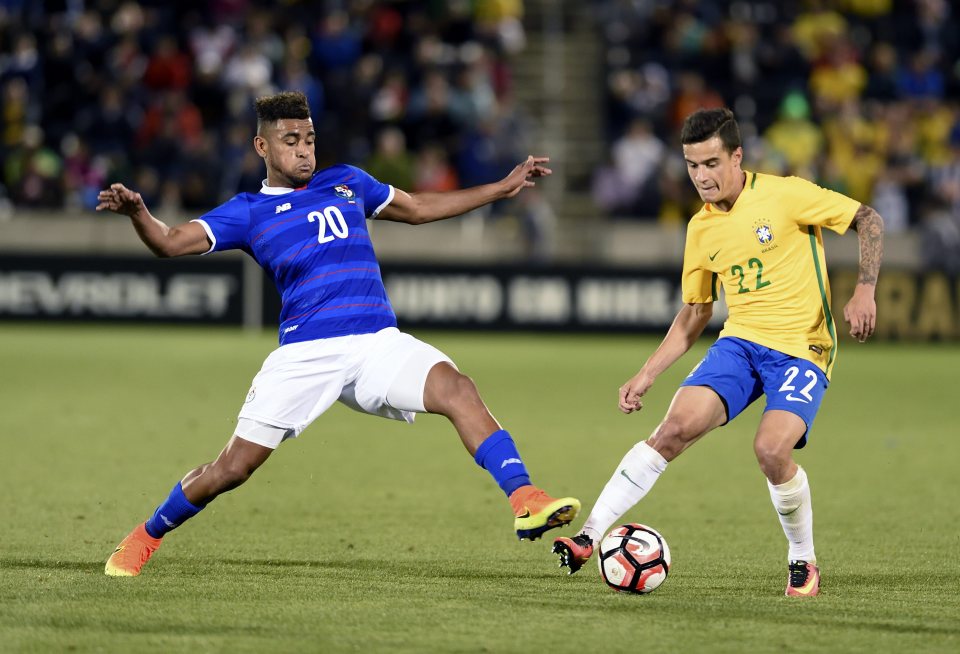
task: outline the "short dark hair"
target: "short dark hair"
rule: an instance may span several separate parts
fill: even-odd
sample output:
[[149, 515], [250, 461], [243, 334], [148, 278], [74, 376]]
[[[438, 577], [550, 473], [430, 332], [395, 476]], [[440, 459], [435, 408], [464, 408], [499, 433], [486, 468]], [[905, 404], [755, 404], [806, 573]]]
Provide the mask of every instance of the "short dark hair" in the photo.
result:
[[268, 96], [259, 97], [255, 101], [255, 109], [257, 116], [257, 132], [259, 133], [263, 125], [285, 119], [307, 119], [311, 117], [308, 103], [305, 95], [299, 91], [287, 91]]
[[712, 109], [701, 109], [688, 116], [685, 120], [681, 132], [681, 144], [701, 143], [715, 136], [719, 137], [724, 148], [727, 152], [732, 154], [741, 144], [741, 137], [738, 124], [732, 111], [726, 108], [716, 108]]

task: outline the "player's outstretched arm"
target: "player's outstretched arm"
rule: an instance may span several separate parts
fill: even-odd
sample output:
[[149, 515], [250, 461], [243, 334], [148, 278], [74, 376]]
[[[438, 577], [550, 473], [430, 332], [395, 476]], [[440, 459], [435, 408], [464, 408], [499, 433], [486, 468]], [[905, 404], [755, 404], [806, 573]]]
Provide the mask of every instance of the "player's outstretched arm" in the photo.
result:
[[651, 355], [638, 373], [619, 388], [619, 409], [627, 414], [640, 410], [643, 406], [641, 399], [649, 390], [658, 376], [689, 350], [702, 333], [712, 316], [712, 302], [701, 304], [687, 304], [680, 310], [663, 340], [655, 352]]
[[549, 176], [553, 171], [544, 165], [549, 162], [549, 157], [535, 157], [530, 155], [526, 160], [516, 166], [509, 175], [497, 182], [455, 191], [439, 192], [409, 193], [396, 188], [393, 201], [379, 213], [378, 218], [411, 224], [422, 224], [457, 216], [499, 200], [514, 197], [525, 188], [536, 186], [533, 178]]
[[874, 333], [876, 320], [875, 290], [878, 278], [883, 249], [883, 221], [879, 214], [871, 207], [861, 204], [851, 224], [857, 231], [860, 249], [858, 281], [853, 296], [845, 306], [843, 312], [845, 321], [850, 324], [850, 334], [862, 343]]
[[201, 254], [210, 250], [211, 244], [203, 227], [195, 222], [186, 223], [172, 228], [156, 218], [149, 212], [140, 194], [119, 183], [115, 183], [99, 193], [97, 211], [107, 210], [130, 217], [134, 227], [140, 238], [157, 257], [173, 257], [192, 254]]

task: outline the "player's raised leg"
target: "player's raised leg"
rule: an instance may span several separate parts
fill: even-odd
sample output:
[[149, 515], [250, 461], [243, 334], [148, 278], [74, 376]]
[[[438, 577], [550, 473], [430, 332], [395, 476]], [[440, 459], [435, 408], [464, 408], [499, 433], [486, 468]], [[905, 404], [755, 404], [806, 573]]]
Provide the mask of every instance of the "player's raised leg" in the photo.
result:
[[510, 434], [499, 425], [482, 400], [474, 382], [447, 362], [439, 362], [431, 368], [424, 386], [423, 403], [428, 412], [446, 416], [456, 429], [465, 447], [479, 465], [487, 470], [508, 497], [515, 516], [514, 527], [519, 538], [535, 540], [548, 530], [565, 525], [573, 520], [580, 508], [580, 501], [573, 497], [555, 498], [531, 483], [526, 467]]
[[552, 551], [560, 556], [560, 566], [569, 568], [570, 575], [580, 569], [593, 553], [593, 547], [613, 524], [649, 492], [670, 461], [708, 432], [726, 421], [726, 409], [719, 397], [711, 388], [700, 386], [684, 386], [677, 391], [664, 419], [648, 439], [637, 444], [624, 456], [600, 495], [579, 533], [572, 538], [557, 538]]
[[143, 566], [160, 546], [163, 536], [197, 514], [217, 496], [244, 483], [250, 476], [272, 453], [272, 449], [234, 435], [214, 462], [208, 463], [191, 470], [182, 480], [175, 485], [168, 496], [145, 523], [139, 525], [123, 539], [106, 563], [105, 574], [112, 576], [138, 576]]
[[807, 430], [807, 425], [799, 416], [791, 412], [780, 410], [768, 410], [764, 414], [756, 435], [754, 445], [755, 454], [767, 481], [771, 499], [788, 542], [788, 581], [785, 594], [789, 596], [814, 596], [818, 594], [820, 574], [816, 564], [813, 535], [813, 514], [810, 488], [805, 471], [793, 461], [792, 453], [795, 445]]

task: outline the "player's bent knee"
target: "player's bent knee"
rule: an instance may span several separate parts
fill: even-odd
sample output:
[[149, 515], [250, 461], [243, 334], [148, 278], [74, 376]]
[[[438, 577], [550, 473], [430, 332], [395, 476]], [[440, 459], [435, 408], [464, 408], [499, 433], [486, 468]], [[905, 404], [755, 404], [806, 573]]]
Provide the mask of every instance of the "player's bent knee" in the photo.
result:
[[459, 372], [457, 373], [456, 390], [455, 395], [460, 401], [474, 403], [480, 400], [479, 391], [474, 381], [469, 377]]
[[647, 441], [649, 445], [669, 461], [677, 456], [691, 443], [696, 439], [699, 435], [677, 420], [668, 418], [661, 422]]
[[433, 394], [433, 404], [445, 414], [455, 412], [464, 408], [476, 405], [481, 403], [478, 388], [471, 378], [457, 371], [452, 370], [442, 386], [441, 392]]
[[764, 474], [769, 477], [777, 475], [778, 471], [789, 465], [792, 459], [792, 449], [786, 449], [781, 443], [758, 440], [754, 443], [755, 455], [759, 465]]

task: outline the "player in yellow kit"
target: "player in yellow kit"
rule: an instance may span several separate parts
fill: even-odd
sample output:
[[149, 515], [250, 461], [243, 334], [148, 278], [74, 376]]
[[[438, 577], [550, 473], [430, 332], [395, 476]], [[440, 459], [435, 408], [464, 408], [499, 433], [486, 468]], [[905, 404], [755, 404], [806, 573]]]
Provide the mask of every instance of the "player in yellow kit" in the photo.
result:
[[811, 495], [806, 473], [793, 459], [792, 450], [804, 447], [836, 360], [837, 341], [822, 243], [822, 227], [841, 234], [853, 226], [860, 242], [859, 280], [852, 298], [843, 309], [852, 336], [862, 343], [874, 332], [876, 309], [874, 294], [882, 253], [883, 221], [873, 208], [799, 178], [758, 174], [741, 169], [743, 155], [738, 125], [729, 109], [700, 110], [687, 118], [680, 136], [689, 175], [705, 205], [688, 223], [682, 281], [683, 305], [663, 341], [638, 372], [619, 389], [619, 409], [628, 414], [642, 409], [642, 399], [657, 377], [689, 349], [707, 326], [721, 284], [730, 313], [719, 338], [678, 389], [664, 419], [648, 439], [635, 445], [621, 461], [577, 536], [555, 539], [554, 552], [560, 554], [560, 563], [575, 573], [592, 554], [594, 545], [621, 516], [645, 496], [669, 462], [710, 431], [729, 422], [763, 394], [767, 404], [754, 439], [754, 450], [788, 543], [787, 596], [815, 596], [821, 580], [814, 549]]

